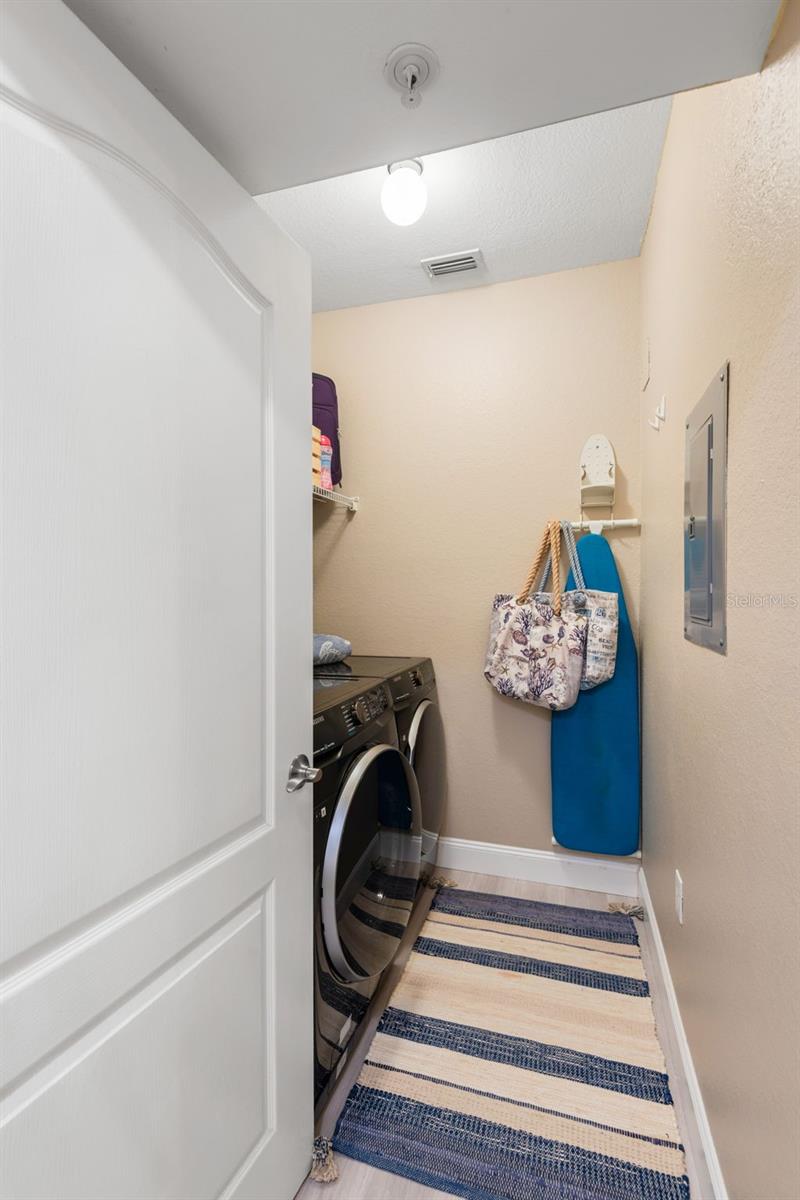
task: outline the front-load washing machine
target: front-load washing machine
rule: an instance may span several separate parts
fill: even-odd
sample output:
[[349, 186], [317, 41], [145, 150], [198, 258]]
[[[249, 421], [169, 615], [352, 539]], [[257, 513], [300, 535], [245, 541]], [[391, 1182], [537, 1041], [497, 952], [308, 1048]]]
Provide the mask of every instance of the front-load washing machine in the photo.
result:
[[446, 750], [443, 724], [440, 712], [433, 664], [430, 658], [353, 655], [340, 664], [325, 665], [315, 668], [316, 676], [343, 679], [367, 675], [386, 682], [391, 692], [400, 745], [414, 769], [420, 794], [422, 822], [422, 858], [421, 879], [428, 879], [435, 867], [438, 841], [446, 805], [447, 787]]
[[314, 788], [315, 985], [315, 1100], [319, 1107], [342, 1067], [349, 1046], [383, 974], [394, 959], [412, 912], [420, 875], [422, 840], [419, 794], [416, 777], [405, 754], [400, 749], [389, 686], [381, 679], [314, 677], [314, 765], [323, 771]]

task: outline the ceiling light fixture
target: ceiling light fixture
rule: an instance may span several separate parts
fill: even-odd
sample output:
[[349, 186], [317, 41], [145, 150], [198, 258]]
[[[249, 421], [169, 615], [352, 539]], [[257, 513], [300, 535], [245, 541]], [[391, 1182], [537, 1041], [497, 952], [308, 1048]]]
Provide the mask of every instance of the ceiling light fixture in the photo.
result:
[[388, 165], [388, 174], [381, 191], [381, 203], [383, 211], [388, 220], [399, 226], [409, 226], [415, 223], [424, 213], [427, 203], [427, 187], [422, 177], [423, 165], [417, 160], [405, 160]]

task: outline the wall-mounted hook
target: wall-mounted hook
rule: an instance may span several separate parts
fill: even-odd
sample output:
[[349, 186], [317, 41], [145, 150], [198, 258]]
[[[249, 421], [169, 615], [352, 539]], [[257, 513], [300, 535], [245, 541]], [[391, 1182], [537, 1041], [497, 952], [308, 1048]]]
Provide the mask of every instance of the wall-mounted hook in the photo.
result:
[[648, 420], [648, 425], [655, 430], [659, 431], [661, 423], [665, 422], [666, 418], [666, 396], [662, 395], [660, 402], [654, 412], [654, 416]]

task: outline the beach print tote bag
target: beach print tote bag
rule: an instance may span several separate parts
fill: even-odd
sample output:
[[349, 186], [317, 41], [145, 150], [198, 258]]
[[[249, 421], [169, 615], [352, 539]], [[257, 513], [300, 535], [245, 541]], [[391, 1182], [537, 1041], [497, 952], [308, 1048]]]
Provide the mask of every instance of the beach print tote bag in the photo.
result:
[[[619, 617], [618, 593], [587, 589], [577, 553], [574, 535], [570, 522], [564, 521], [561, 526], [576, 587], [571, 591], [564, 593], [565, 602], [584, 612], [587, 618], [586, 652], [580, 688], [588, 691], [612, 678], [615, 670]], [[548, 555], [540, 588], [546, 588], [550, 569], [550, 555]]]

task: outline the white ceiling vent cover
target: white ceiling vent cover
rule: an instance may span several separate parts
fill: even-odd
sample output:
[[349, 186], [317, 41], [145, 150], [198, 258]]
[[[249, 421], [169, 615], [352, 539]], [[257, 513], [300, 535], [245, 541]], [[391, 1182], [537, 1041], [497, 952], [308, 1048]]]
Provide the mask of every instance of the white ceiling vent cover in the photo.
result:
[[482, 252], [478, 249], [468, 251], [432, 257], [421, 260], [421, 265], [431, 280], [459, 273], [482, 269], [485, 265]]

